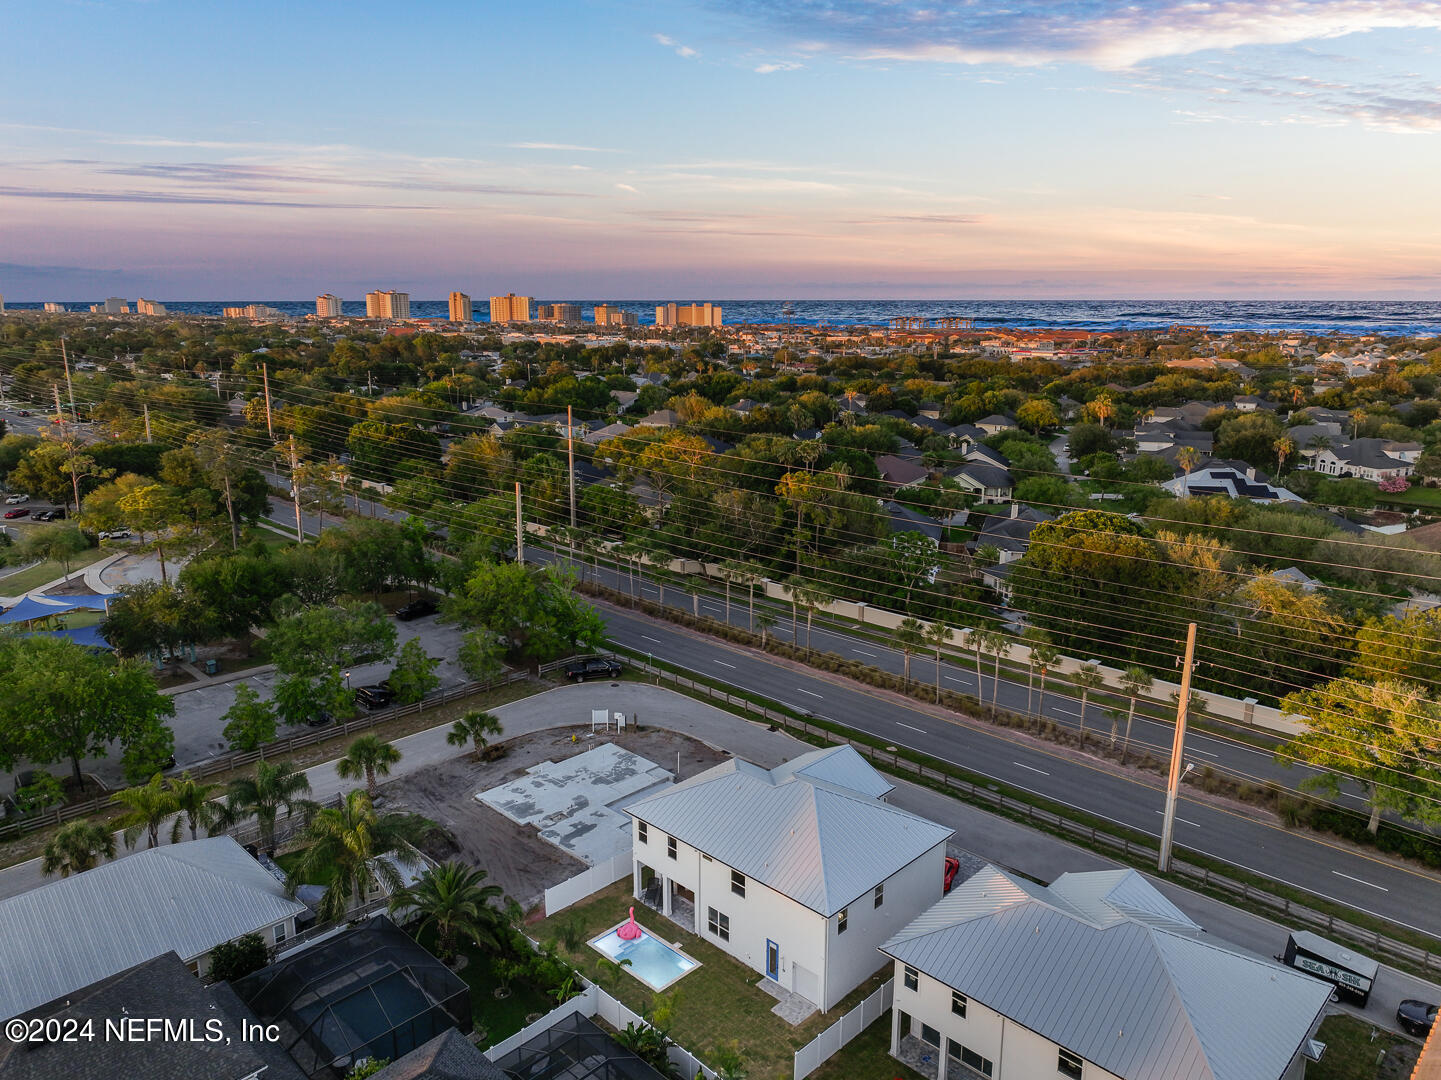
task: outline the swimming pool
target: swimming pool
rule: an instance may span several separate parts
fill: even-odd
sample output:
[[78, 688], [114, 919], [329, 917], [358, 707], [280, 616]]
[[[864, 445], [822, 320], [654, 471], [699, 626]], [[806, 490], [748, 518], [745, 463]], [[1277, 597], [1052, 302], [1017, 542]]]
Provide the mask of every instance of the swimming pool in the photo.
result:
[[627, 959], [631, 963], [624, 969], [654, 990], [660, 991], [698, 967], [699, 963], [663, 942], [642, 927], [642, 936], [635, 940], [626, 940], [619, 937], [617, 932], [623, 923], [588, 942], [592, 947], [617, 963]]

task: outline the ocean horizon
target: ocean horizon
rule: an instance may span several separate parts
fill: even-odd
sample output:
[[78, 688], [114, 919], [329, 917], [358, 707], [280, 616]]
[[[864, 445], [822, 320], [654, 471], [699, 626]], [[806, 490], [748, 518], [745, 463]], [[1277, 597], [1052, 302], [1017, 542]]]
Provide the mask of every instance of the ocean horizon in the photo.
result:
[[[1291, 331], [1315, 334], [1380, 334], [1409, 337], [1441, 335], [1441, 301], [1251, 300], [803, 300], [793, 301], [720, 299], [725, 324], [794, 324], [798, 326], [830, 326], [885, 325], [893, 318], [971, 318], [977, 328], [1132, 330], [1164, 328], [1176, 324], [1205, 326], [1216, 331]], [[241, 299], [220, 301], [171, 301], [156, 297], [173, 314], [221, 316], [223, 307], [263, 303], [291, 317], [315, 313], [314, 299], [294, 300]], [[581, 303], [583, 319], [590, 321], [594, 305], [608, 303], [637, 314], [640, 325], [653, 325], [655, 307], [667, 300], [544, 300], [548, 302]], [[449, 302], [442, 300], [411, 300], [412, 318], [447, 318]], [[342, 301], [342, 313], [350, 317], [365, 316], [364, 299]], [[43, 302], [6, 302], [6, 311], [43, 311]], [[70, 312], [83, 312], [103, 299], [62, 301]], [[477, 315], [483, 314], [486, 297], [476, 298]], [[489, 325], [481, 317], [476, 325]]]

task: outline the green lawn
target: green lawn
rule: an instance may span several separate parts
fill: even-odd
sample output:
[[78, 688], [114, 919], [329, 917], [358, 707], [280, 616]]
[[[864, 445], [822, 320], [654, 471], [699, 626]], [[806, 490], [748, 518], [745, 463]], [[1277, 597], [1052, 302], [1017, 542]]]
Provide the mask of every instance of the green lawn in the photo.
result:
[[860, 1035], [810, 1075], [813, 1080], [922, 1080], [921, 1075], [890, 1056], [889, 1047], [891, 1028], [891, 1014], [887, 1011]]
[[[46, 561], [23, 570], [0, 577], [0, 595], [19, 596], [64, 575], [67, 568], [58, 562]], [[79, 553], [70, 561], [68, 569], [72, 576], [78, 575], [80, 570], [111, 553], [96, 547]]]
[[[458, 973], [471, 989], [472, 1017], [475, 1028], [484, 1028], [485, 1036], [480, 1043], [483, 1048], [494, 1045], [525, 1027], [527, 1015], [546, 1013], [557, 1006], [556, 1000], [539, 988], [518, 980], [512, 982], [508, 997], [496, 998], [495, 991], [501, 982], [491, 966], [496, 957], [472, 943], [460, 947], [460, 953], [468, 958], [467, 965]], [[434, 951], [433, 934], [421, 933], [419, 942]]]
[[[294, 874], [307, 849], [303, 847], [276, 856], [274, 860], [290, 877]], [[329, 884], [330, 873], [323, 870], [313, 871], [307, 876], [299, 880], [296, 884], [308, 884], [325, 886]]]
[[[1349, 1015], [1337, 1015], [1325, 1018], [1316, 1037], [1327, 1045], [1320, 1062], [1309, 1064], [1306, 1071], [1307, 1080], [1385, 1080], [1409, 1076], [1420, 1049], [1419, 1045], [1400, 1036], [1376, 1029], [1370, 1024]], [[1389, 1054], [1403, 1059], [1404, 1065], [1389, 1061], [1390, 1067], [1383, 1074], [1380, 1062]]]
[[[681, 943], [682, 950], [703, 965], [673, 984], [666, 993], [679, 995], [672, 1035], [675, 1041], [704, 1060], [718, 1046], [738, 1039], [750, 1080], [787, 1080], [793, 1075], [794, 1053], [885, 981], [879, 974], [862, 985], [829, 1014], [815, 1014], [794, 1028], [770, 1011], [776, 1001], [756, 987], [762, 976], [695, 935], [683, 931], [658, 914], [642, 908], [629, 894], [629, 877], [588, 900], [533, 927], [531, 934], [543, 942], [557, 935], [557, 924], [572, 917], [581, 924], [585, 941], [622, 921], [631, 903], [636, 903], [638, 921], [668, 941]], [[644, 1014], [657, 996], [636, 978], [622, 971], [616, 986], [599, 977], [599, 953], [584, 943], [574, 953], [557, 942], [558, 952], [634, 1011]]]
[[1441, 508], [1441, 488], [1430, 488], [1414, 485], [1404, 493], [1392, 494], [1378, 491], [1377, 502], [1379, 506], [1393, 505], [1403, 507]]

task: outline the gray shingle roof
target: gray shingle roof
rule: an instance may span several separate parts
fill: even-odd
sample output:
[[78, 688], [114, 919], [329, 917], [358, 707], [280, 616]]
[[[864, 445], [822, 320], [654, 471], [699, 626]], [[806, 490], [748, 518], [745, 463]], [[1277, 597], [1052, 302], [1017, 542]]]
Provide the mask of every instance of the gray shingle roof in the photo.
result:
[[788, 773], [783, 765], [772, 773], [735, 758], [626, 808], [628, 813], [828, 918], [951, 836], [953, 830], [836, 784], [836, 778], [859, 772], [854, 762], [809, 763], [798, 773]]
[[411, 1051], [374, 1074], [373, 1080], [506, 1080], [506, 1075], [464, 1036], [458, 1030], [451, 1028]]
[[187, 961], [208, 952], [214, 946], [305, 912], [304, 905], [286, 897], [284, 887], [227, 835], [142, 851], [0, 902], [0, 1016], [9, 1017], [171, 950]]
[[1328, 1004], [1331, 987], [1297, 972], [1196, 938], [1199, 929], [1133, 870], [1062, 876], [1049, 890], [987, 866], [882, 946], [881, 950], [1126, 1080], [1164, 1076], [1171, 1080], [1275, 1080], [1283, 1075]]

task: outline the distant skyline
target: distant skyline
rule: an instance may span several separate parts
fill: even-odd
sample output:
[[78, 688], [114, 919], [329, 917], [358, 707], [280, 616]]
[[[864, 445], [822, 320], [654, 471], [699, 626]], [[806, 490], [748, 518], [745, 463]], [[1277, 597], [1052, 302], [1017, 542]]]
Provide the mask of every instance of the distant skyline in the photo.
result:
[[664, 297], [679, 300], [870, 298], [1441, 298], [1441, 0], [1218, 0], [1211, 2], [1088, 0], [923, 3], [918, 0], [542, 0], [524, 6], [418, 1], [397, 20], [394, 4], [260, 1], [244, 9], [174, 0], [13, 1], [7, 8], [7, 35], [18, 44], [1, 72], [0, 293], [13, 302], [143, 295], [163, 301], [345, 297], [391, 288], [419, 297], [521, 293], [547, 299]]

